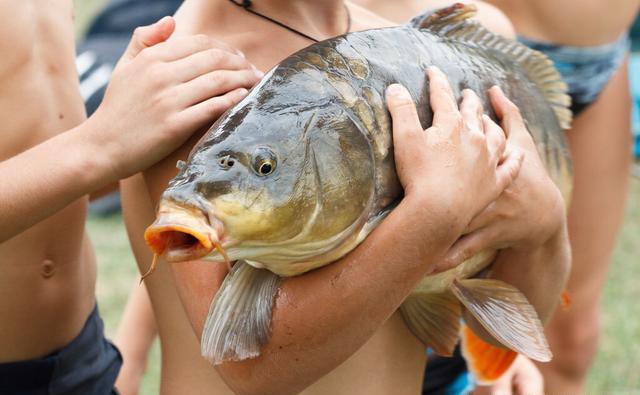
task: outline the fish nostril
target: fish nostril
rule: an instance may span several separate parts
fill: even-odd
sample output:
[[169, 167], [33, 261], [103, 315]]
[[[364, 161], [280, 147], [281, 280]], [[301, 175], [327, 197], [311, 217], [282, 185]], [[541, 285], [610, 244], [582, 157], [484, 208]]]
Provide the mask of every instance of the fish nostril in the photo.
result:
[[223, 168], [227, 169], [233, 167], [234, 163], [235, 165], [235, 160], [228, 155], [225, 156], [219, 159], [219, 165]]

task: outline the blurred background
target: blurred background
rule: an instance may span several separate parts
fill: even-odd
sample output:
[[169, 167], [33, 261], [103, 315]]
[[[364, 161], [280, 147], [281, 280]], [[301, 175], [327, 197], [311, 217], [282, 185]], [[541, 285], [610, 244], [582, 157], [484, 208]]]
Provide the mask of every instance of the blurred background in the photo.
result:
[[[597, 358], [589, 377], [588, 394], [640, 394], [640, 355], [637, 351], [640, 340], [640, 303], [640, 287], [636, 285], [640, 277], [640, 166], [636, 160], [625, 222], [615, 252], [603, 301], [603, 336]], [[113, 63], [128, 41], [127, 20], [135, 19], [145, 21], [153, 14], [149, 23], [156, 19], [154, 14], [170, 14], [181, 1], [173, 0], [74, 0], [76, 12], [76, 35], [78, 39], [78, 66], [83, 84], [82, 88], [89, 112], [98, 104], [102, 82], [107, 79]], [[92, 206], [88, 227], [98, 254], [98, 274], [97, 295], [108, 337], [114, 336], [132, 284], [139, 276], [129, 245], [119, 209], [118, 195], [110, 195]], [[640, 23], [636, 23], [633, 33], [639, 39], [634, 42], [634, 53], [630, 65], [631, 83], [635, 107], [633, 121], [636, 145], [635, 150], [637, 159], [640, 155], [640, 80]], [[141, 391], [143, 395], [159, 394], [160, 357], [158, 341], [153, 346]], [[138, 3], [138, 7], [123, 9], [122, 5], [127, 2]], [[95, 19], [108, 4], [108, 13]]]

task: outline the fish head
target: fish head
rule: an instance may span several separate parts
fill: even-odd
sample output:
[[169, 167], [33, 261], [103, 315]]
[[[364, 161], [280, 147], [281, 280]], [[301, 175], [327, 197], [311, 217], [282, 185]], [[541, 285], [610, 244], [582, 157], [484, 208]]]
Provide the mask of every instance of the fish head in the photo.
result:
[[[326, 250], [356, 228], [373, 193], [373, 173], [370, 144], [344, 108], [327, 100], [313, 101], [297, 100], [284, 106], [282, 100], [260, 100], [243, 102], [218, 121], [195, 147], [187, 162], [162, 195], [156, 221], [146, 230], [145, 239], [153, 251], [171, 261], [182, 261], [205, 257], [215, 261], [244, 259], [259, 267], [308, 260]], [[227, 252], [229, 258], [215, 252], [217, 245]]]

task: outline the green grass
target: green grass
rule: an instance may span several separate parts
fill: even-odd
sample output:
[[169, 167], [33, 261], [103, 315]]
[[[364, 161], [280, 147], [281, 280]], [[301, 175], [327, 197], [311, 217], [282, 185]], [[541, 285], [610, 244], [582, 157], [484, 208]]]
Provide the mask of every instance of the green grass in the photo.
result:
[[[640, 394], [640, 354], [637, 349], [640, 336], [640, 303], [640, 289], [637, 285], [640, 275], [640, 182], [636, 178], [632, 184], [632, 191], [627, 209], [626, 218], [615, 253], [603, 299], [603, 334], [598, 355], [590, 375], [588, 384], [589, 394]], [[120, 215], [104, 219], [90, 218], [88, 222], [88, 228], [97, 251], [99, 264], [97, 294], [108, 335], [114, 335], [130, 289], [139, 276], [130, 249]], [[144, 381], [142, 394], [157, 394], [159, 385], [159, 350], [156, 343], [151, 356], [149, 368]]]
[[628, 204], [626, 218], [615, 252], [603, 298], [603, 336], [595, 363], [589, 377], [588, 386], [590, 394], [640, 394], [640, 353], [637, 352], [640, 339], [640, 288], [637, 283], [640, 278], [640, 181], [634, 179]]

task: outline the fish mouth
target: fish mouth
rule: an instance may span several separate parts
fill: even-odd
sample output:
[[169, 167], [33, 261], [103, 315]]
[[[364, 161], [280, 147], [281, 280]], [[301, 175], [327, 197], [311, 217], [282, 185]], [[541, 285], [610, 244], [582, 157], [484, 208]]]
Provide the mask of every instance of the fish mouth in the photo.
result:
[[[210, 224], [208, 215], [199, 209], [178, 204], [171, 201], [161, 201], [156, 221], [146, 229], [144, 237], [147, 244], [157, 257], [161, 257], [170, 262], [180, 262], [199, 259], [208, 255], [215, 250], [221, 251], [220, 238], [222, 227], [217, 221], [215, 225]], [[220, 252], [224, 257], [224, 251]]]

